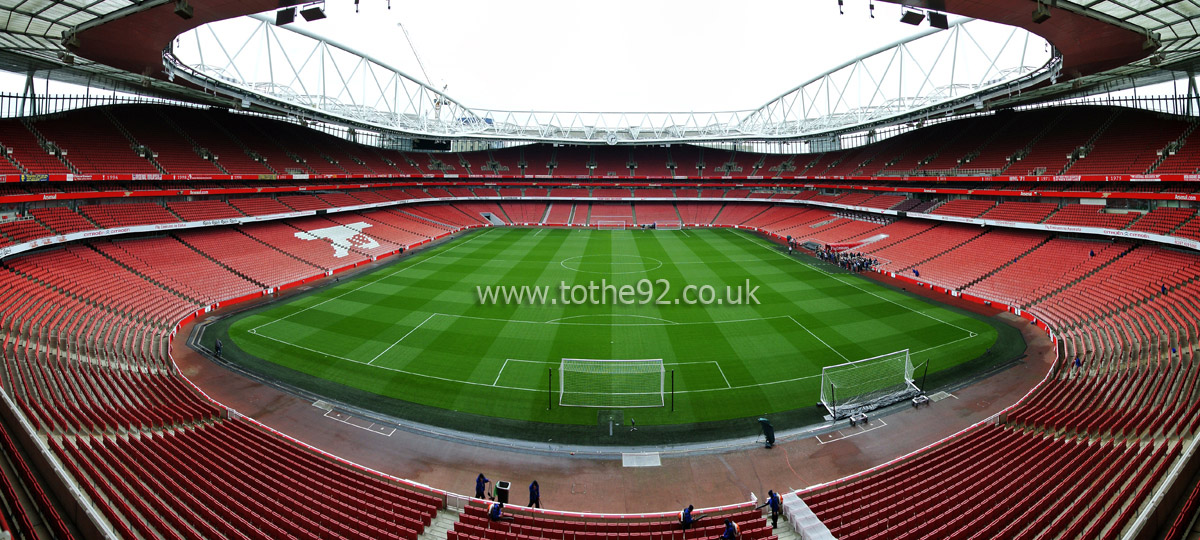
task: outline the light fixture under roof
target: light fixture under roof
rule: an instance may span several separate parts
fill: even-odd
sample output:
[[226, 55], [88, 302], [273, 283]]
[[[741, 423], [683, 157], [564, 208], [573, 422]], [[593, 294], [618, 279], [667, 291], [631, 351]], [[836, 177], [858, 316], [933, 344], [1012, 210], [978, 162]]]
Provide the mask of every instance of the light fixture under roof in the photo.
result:
[[312, 4], [300, 10], [300, 14], [306, 21], [311, 22], [326, 18], [326, 15], [319, 5], [315, 4]]
[[918, 25], [923, 21], [925, 16], [924, 12], [906, 7], [902, 13], [901, 22], [912, 25]]

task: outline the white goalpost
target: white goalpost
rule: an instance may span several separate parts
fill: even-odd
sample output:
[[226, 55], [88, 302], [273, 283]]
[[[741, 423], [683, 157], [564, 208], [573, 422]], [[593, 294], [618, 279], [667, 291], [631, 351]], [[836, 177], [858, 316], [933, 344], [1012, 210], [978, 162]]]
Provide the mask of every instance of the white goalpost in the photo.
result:
[[627, 223], [622, 220], [618, 221], [608, 220], [597, 220], [597, 229], [604, 230], [626, 230]]
[[912, 397], [921, 393], [913, 379], [914, 369], [908, 349], [875, 357], [822, 368], [820, 400], [835, 420], [862, 413]]
[[654, 230], [681, 230], [682, 226], [680, 221], [654, 221]]
[[665, 369], [662, 359], [624, 360], [562, 358], [559, 371], [560, 395], [559, 406], [632, 408], [637, 407], [661, 407], [665, 405]]

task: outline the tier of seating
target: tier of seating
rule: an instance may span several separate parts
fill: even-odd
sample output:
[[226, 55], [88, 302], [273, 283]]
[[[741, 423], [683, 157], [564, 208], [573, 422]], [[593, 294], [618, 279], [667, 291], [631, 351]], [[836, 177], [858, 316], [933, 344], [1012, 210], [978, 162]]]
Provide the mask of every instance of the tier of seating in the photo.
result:
[[1180, 442], [1094, 441], [1080, 437], [1058, 437], [987, 423], [877, 474], [843, 483], [816, 493], [801, 493], [802, 498], [838, 539], [882, 538], [1115, 538], [1181, 450]]
[[107, 257], [152, 282], [176, 291], [199, 305], [212, 305], [224, 299], [241, 297], [259, 291], [261, 287], [239, 276], [230, 273], [211, 260], [198, 253], [171, 237], [159, 237], [131, 240], [113, 240], [97, 242], [92, 245]]
[[501, 205], [504, 210], [505, 214], [509, 216], [513, 223], [531, 223], [536, 224], [542, 222], [547, 210], [547, 203], [541, 203], [503, 202]]
[[[462, 174], [546, 175], [606, 177], [632, 174], [654, 176], [795, 178], [801, 176], [891, 176], [1002, 173], [1140, 174], [1150, 172], [1195, 173], [1200, 163], [1187, 148], [1185, 134], [1195, 127], [1190, 120], [1158, 116], [1146, 111], [1108, 107], [1064, 107], [981, 117], [940, 124], [891, 137], [867, 146], [815, 154], [777, 156], [679, 145], [670, 148], [531, 145], [519, 148], [446, 154], [410, 154], [364, 146], [291, 123], [219, 111], [148, 105], [129, 105], [71, 111], [51, 117], [0, 121], [0, 144], [13, 149], [12, 158], [30, 173], [72, 173], [61, 159], [44, 149], [35, 131], [68, 154], [64, 157], [83, 173], [156, 173], [195, 174], [244, 174], [301, 173], [387, 175], [439, 172]], [[134, 153], [138, 144], [158, 155], [155, 163]], [[1159, 155], [1170, 145], [1182, 145], [1160, 162]], [[1085, 147], [1085, 157], [1075, 160], [1065, 157]]]
[[263, 288], [272, 288], [303, 279], [317, 273], [318, 267], [278, 250], [267, 249], [260, 243], [248, 236], [234, 229], [220, 228], [222, 229], [181, 231], [176, 236], [179, 241], [216, 262], [234, 274], [249, 279]]
[[[42, 206], [29, 209], [25, 217], [0, 224], [0, 244], [9, 245], [54, 235], [97, 229], [290, 213], [300, 210], [317, 210], [391, 201], [477, 196], [472, 189], [454, 187], [450, 190], [432, 187], [414, 188], [361, 189], [343, 193], [326, 192], [279, 196], [217, 199], [169, 200], [159, 203], [79, 204], [79, 214], [63, 206]], [[814, 189], [800, 192], [755, 192], [743, 189], [675, 189], [650, 188], [654, 196], [702, 197], [728, 199], [837, 201], [857, 206], [890, 206], [899, 211], [945, 215], [1056, 225], [1102, 227], [1200, 239], [1200, 222], [1192, 208], [1161, 206], [1147, 213], [1132, 210], [1110, 211], [1106, 205], [1070, 204], [1060, 208], [1053, 203], [1000, 202], [978, 199], [955, 199], [945, 203], [893, 195], [871, 195], [860, 192], [824, 195]], [[638, 209], [650, 210], [645, 203], [624, 204], [606, 203], [572, 205], [557, 203], [549, 213], [518, 219], [508, 215], [505, 207], [490, 201], [469, 201], [446, 207], [441, 217], [413, 212], [443, 228], [489, 223], [482, 216], [487, 212], [505, 222], [536, 223], [594, 225], [600, 221], [625, 221], [627, 225], [671, 219], [637, 219]], [[749, 226], [763, 228], [763, 220], [749, 220], [767, 207], [758, 205], [735, 205], [724, 208], [680, 202], [674, 204], [683, 223]], [[588, 197], [596, 194], [628, 196], [629, 190], [566, 188], [505, 188], [509, 194], [524, 191], [536, 196]], [[484, 193], [499, 194], [492, 188], [477, 188]], [[702, 212], [689, 217], [686, 212]]]
[[981, 216], [984, 219], [1033, 223], [1040, 223], [1057, 209], [1058, 205], [1051, 203], [1021, 202], [1002, 202]]
[[593, 203], [591, 206], [591, 211], [589, 215], [589, 224], [594, 225], [605, 223], [610, 224], [615, 222], [619, 222], [626, 226], [632, 226], [634, 223], [634, 214], [633, 206], [628, 203]]
[[238, 230], [272, 249], [277, 249], [324, 270], [331, 270], [366, 261], [368, 259], [356, 250], [348, 250], [349, 246], [341, 245], [341, 250], [336, 249], [330, 239], [305, 233], [298, 229], [282, 222], [265, 222], [240, 226]]
[[1129, 230], [1146, 232], [1155, 234], [1168, 235], [1175, 231], [1178, 227], [1194, 217], [1196, 213], [1195, 209], [1163, 206], [1151, 210], [1127, 228]]
[[128, 204], [102, 204], [82, 205], [78, 206], [78, 211], [101, 228], [110, 228], [180, 222], [179, 218], [173, 215], [164, 207], [154, 203], [132, 203]]
[[166, 205], [170, 211], [186, 221], [200, 221], [243, 217], [244, 215], [224, 201], [216, 200], [196, 200], [192, 201], [169, 201]]
[[996, 270], [1004, 267], [1047, 240], [1049, 234], [1029, 231], [994, 229], [956, 248], [951, 249], [932, 259], [918, 265], [921, 281], [929, 283], [952, 290], [958, 290]]
[[948, 201], [932, 210], [930, 214], [971, 218], [977, 218], [990, 210], [997, 204], [993, 201], [976, 199], [961, 198]]
[[4, 222], [0, 222], [0, 246], [8, 245], [26, 242], [31, 240], [48, 236], [54, 234], [50, 230], [36, 221], [31, 219], [23, 219]]
[[1024, 307], [1054, 292], [1065, 283], [1072, 283], [1127, 251], [1130, 246], [1111, 242], [1055, 238], [1015, 262], [983, 280], [967, 288], [965, 292], [1017, 307]]
[[154, 164], [134, 152], [135, 142], [129, 140], [105, 113], [109, 109], [89, 108], [39, 120], [33, 126], [44, 138], [67, 153], [66, 158], [80, 173], [89, 174], [121, 173], [156, 174], [161, 172]]
[[590, 222], [590, 217], [591, 203], [578, 203], [573, 205], [573, 208], [571, 214], [570, 224], [575, 226], [588, 225]]
[[65, 234], [82, 231], [96, 229], [97, 225], [75, 211], [63, 206], [50, 206], [48, 207], [34, 208], [30, 209], [30, 215], [57, 234]]
[[128, 106], [111, 107], [112, 114], [116, 122], [127, 130], [132, 137], [153, 152], [154, 159], [165, 171], [178, 171], [189, 173], [221, 174], [223, 172], [214, 164], [200, 156], [196, 147], [182, 133], [164, 121], [163, 117], [150, 107]]
[[547, 224], [562, 225], [569, 223], [572, 213], [573, 207], [572, 203], [559, 201], [560, 202], [552, 202], [548, 204], [548, 208], [544, 218], [543, 223]]
[[1072, 204], [1064, 207], [1044, 221], [1048, 224], [1105, 228], [1110, 229], [1123, 229], [1142, 215], [1138, 213], [1110, 213], [1105, 211], [1106, 206], [1087, 204]]
[[[874, 258], [879, 259], [881, 269], [894, 272], [901, 272], [921, 266], [924, 262], [939, 256], [986, 233], [988, 230], [976, 227], [947, 223], [931, 228], [902, 242], [884, 245], [873, 245], [863, 248], [863, 252], [868, 253]], [[913, 274], [920, 275], [919, 270]]]

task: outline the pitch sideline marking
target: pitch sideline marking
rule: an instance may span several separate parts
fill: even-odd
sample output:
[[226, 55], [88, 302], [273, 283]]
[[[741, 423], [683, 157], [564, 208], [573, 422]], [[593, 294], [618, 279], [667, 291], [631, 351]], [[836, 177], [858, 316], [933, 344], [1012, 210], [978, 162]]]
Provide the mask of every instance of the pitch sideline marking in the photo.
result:
[[373, 359], [367, 362], [367, 365], [370, 365], [379, 358], [401, 342], [435, 316], [439, 315], [439, 313], [432, 314], [412, 329], [402, 337], [373, 358]]
[[464, 242], [454, 245], [443, 251], [434, 254], [409, 265], [403, 267], [360, 286], [293, 313], [277, 318], [251, 329], [251, 333], [257, 333], [257, 330], [307, 311], [362, 289], [420, 264], [438, 257], [455, 249], [471, 242], [478, 238], [486, 235], [496, 229], [493, 227], [488, 229], [481, 233], [476, 235]]

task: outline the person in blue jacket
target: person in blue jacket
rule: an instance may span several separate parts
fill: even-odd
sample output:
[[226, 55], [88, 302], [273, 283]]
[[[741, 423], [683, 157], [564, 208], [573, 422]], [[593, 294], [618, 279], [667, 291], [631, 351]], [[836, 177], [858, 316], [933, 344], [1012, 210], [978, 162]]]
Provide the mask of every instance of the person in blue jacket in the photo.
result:
[[697, 521], [692, 517], [693, 506], [691, 505], [681, 511], [679, 521], [683, 531], [687, 530]]
[[512, 521], [516, 519], [512, 516], [507, 516], [503, 515], [503, 503], [496, 502], [491, 505], [489, 513], [489, 519], [492, 521]]
[[485, 477], [481, 472], [477, 477], [476, 481], [475, 494], [475, 498], [480, 499], [484, 499], [486, 496], [486, 488], [488, 483], [491, 481]]
[[529, 497], [530, 501], [528, 507], [533, 508], [541, 508], [540, 501], [540, 488], [538, 483], [535, 479], [529, 486]]
[[725, 519], [725, 528], [719, 539], [722, 540], [740, 540], [740, 528], [738, 524], [729, 519]]
[[769, 489], [767, 500], [761, 505], [756, 508], [759, 509], [769, 506], [771, 510], [771, 514], [772, 528], [776, 528], [781, 509], [781, 500], [778, 494]]

